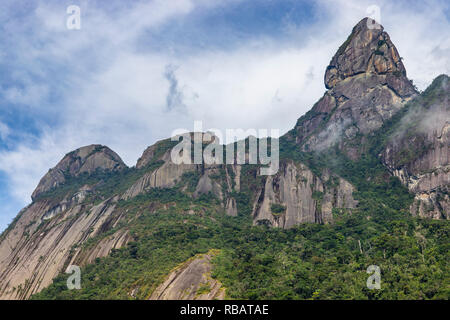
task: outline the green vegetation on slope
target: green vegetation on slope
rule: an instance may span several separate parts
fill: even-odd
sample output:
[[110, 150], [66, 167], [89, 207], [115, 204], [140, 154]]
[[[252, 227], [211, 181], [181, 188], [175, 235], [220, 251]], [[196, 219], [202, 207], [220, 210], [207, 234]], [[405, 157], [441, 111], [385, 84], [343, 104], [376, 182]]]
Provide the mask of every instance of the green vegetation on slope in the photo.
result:
[[[371, 136], [366, 137], [366, 145], [358, 161], [349, 160], [337, 147], [320, 154], [300, 152], [299, 146], [287, 139], [279, 139], [282, 158], [304, 162], [319, 176], [326, 167], [351, 182], [357, 189], [355, 196], [359, 203], [357, 210], [333, 209], [335, 222], [329, 225], [303, 224], [288, 230], [251, 225], [251, 206], [254, 199], [253, 186], [261, 182], [255, 166], [244, 166], [242, 170], [241, 191], [231, 194], [237, 201], [239, 217], [226, 217], [217, 200], [210, 195], [195, 200], [175, 190], [155, 190], [119, 204], [120, 208], [129, 210], [129, 223], [122, 227], [128, 229], [135, 241], [82, 269], [82, 289], [69, 291], [66, 286], [67, 274], [60, 274], [52, 284], [32, 299], [146, 299], [171, 270], [194, 255], [213, 249], [221, 249], [221, 253], [215, 260], [214, 276], [224, 284], [229, 298], [236, 299], [448, 299], [450, 295], [449, 260], [450, 244], [449, 237], [450, 227], [448, 221], [428, 220], [410, 216], [409, 209], [413, 197], [398, 179], [391, 177], [378, 156], [410, 108], [430, 105], [436, 98], [436, 92], [427, 90], [419, 99], [414, 101]], [[369, 290], [365, 284], [369, 275], [365, 272], [371, 264], [381, 268], [381, 290]], [[154, 212], [149, 209], [150, 204], [166, 203]], [[279, 212], [282, 208], [274, 207], [272, 211]], [[189, 181], [197, 179], [196, 175], [191, 175]], [[92, 239], [90, 246], [100, 239]], [[192, 210], [196, 214], [188, 214]]]
[[[145, 212], [128, 227], [134, 239], [127, 247], [113, 251], [109, 257], [100, 259], [82, 269], [82, 289], [69, 291], [66, 286], [67, 275], [61, 274], [51, 286], [33, 297], [33, 299], [131, 299], [134, 288], [136, 299], [146, 299], [173, 268], [198, 253], [205, 253], [212, 248], [222, 249], [222, 254], [216, 258], [214, 274], [226, 287], [228, 298], [251, 299], [446, 299], [449, 295], [448, 261], [449, 257], [449, 224], [445, 221], [423, 220], [400, 214], [378, 217], [377, 212], [340, 213], [336, 215], [336, 222], [330, 225], [304, 224], [289, 230], [250, 226], [250, 221], [244, 217], [228, 217], [219, 213], [206, 213], [194, 215], [182, 214], [178, 206], [156, 213]], [[374, 264], [381, 268], [381, 290], [370, 290], [366, 288], [367, 267]], [[211, 204], [199, 202], [195, 205], [209, 212], [216, 210]]]

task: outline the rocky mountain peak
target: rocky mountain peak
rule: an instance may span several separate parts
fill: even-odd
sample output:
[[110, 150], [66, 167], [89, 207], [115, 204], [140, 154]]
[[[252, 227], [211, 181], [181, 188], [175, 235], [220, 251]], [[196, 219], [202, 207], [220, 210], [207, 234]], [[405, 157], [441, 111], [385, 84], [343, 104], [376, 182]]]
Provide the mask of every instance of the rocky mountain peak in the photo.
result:
[[396, 48], [391, 41], [389, 36], [381, 25], [377, 24], [371, 18], [364, 18], [354, 27], [347, 40], [340, 47], [332, 59], [325, 73], [325, 84], [327, 89], [331, 89], [339, 82], [350, 77], [363, 73], [388, 74], [394, 74], [398, 76], [406, 76], [406, 71]]
[[302, 146], [303, 151], [322, 151], [338, 143], [351, 159], [356, 159], [359, 155], [359, 149], [354, 147], [360, 144], [359, 138], [380, 128], [385, 121], [389, 119], [417, 94], [412, 82], [407, 78], [405, 69], [397, 50], [382, 26], [374, 23], [373, 19], [365, 18], [356, 24], [348, 38], [336, 52], [325, 72], [325, 85], [328, 90], [306, 115], [299, 119], [295, 129], [295, 141]]
[[69, 153], [53, 168], [43, 177], [32, 195], [33, 200], [39, 195], [64, 183], [68, 177], [75, 177], [85, 173], [91, 174], [99, 170], [108, 170], [112, 171], [119, 170], [126, 168], [125, 164], [117, 154], [109, 148], [105, 146], [92, 144], [88, 146], [83, 147]]

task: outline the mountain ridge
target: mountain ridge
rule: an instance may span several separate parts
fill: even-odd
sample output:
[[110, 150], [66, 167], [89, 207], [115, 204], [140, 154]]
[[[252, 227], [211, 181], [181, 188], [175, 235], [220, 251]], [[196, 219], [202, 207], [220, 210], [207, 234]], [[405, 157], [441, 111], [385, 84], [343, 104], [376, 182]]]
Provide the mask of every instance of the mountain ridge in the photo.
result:
[[[324, 80], [327, 91], [308, 113], [301, 117], [293, 129], [280, 138], [281, 159], [279, 172], [272, 176], [258, 176], [258, 165], [178, 165], [171, 162], [170, 153], [176, 142], [167, 139], [159, 141], [145, 150], [134, 167], [128, 168], [116, 153], [105, 146], [95, 145], [80, 148], [68, 154], [43, 178], [34, 192], [32, 204], [23, 210], [12, 224], [0, 237], [0, 298], [25, 299], [47, 287], [70, 263], [88, 267], [101, 258], [115, 254], [119, 249], [135, 245], [140, 237], [129, 226], [146, 217], [146, 213], [158, 215], [160, 211], [176, 212], [192, 223], [211, 225], [196, 220], [214, 213], [244, 221], [253, 227], [268, 226], [290, 229], [309, 223], [330, 225], [339, 221], [341, 215], [355, 215], [373, 203], [369, 197], [382, 194], [382, 188], [391, 186], [393, 195], [386, 195], [383, 205], [399, 212], [445, 220], [449, 219], [448, 175], [448, 120], [441, 129], [423, 132], [409, 131], [406, 141], [393, 145], [391, 137], [398, 132], [397, 126], [417, 104], [420, 115], [429, 105], [446, 116], [448, 112], [448, 75], [439, 76], [423, 94], [419, 94], [408, 79], [398, 52], [383, 29], [369, 29], [366, 17], [356, 25], [348, 39], [336, 53], [325, 72]], [[424, 152], [400, 157], [400, 163], [392, 154], [402, 154], [402, 147], [410, 145], [408, 138], [426, 141]], [[157, 289], [155, 284], [143, 291]], [[417, 175], [422, 186], [417, 189]], [[381, 187], [370, 183], [380, 183]]]

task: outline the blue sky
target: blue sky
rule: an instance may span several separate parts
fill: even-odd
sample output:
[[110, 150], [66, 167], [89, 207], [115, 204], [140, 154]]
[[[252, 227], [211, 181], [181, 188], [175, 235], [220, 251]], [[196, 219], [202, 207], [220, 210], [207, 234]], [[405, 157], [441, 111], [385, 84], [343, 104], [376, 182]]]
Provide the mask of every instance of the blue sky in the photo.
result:
[[[205, 128], [280, 129], [282, 134], [294, 125], [298, 117], [308, 111], [324, 92], [323, 78], [324, 70], [334, 53], [358, 21], [368, 15], [369, 5], [377, 5], [380, 9], [380, 20], [402, 56], [410, 78], [423, 90], [438, 74], [449, 73], [450, 34], [448, 1], [434, 1], [294, 0], [200, 0], [96, 1], [58, 0], [48, 1], [2, 0], [0, 4], [0, 230], [4, 229], [22, 207], [30, 203], [30, 195], [42, 176], [68, 152], [81, 146], [96, 143], [107, 145], [120, 154], [131, 167], [147, 146], [181, 128], [192, 129], [194, 120], [202, 120]], [[79, 5], [81, 9], [81, 30], [67, 30], [66, 25], [68, 5]]]

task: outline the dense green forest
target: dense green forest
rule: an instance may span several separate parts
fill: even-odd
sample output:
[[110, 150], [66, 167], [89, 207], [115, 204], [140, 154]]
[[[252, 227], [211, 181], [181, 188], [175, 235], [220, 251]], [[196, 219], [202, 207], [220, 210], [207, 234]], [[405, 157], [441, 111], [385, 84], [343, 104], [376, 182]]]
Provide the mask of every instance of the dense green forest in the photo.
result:
[[[214, 212], [213, 204], [198, 201], [197, 206], [205, 209], [202, 215], [185, 215], [178, 212], [178, 206], [161, 213], [144, 213], [129, 227], [136, 240], [124, 248], [113, 251], [109, 257], [100, 259], [82, 269], [82, 289], [69, 291], [66, 286], [67, 274], [60, 275], [51, 286], [32, 298], [37, 299], [131, 299], [129, 293], [135, 288], [139, 288], [137, 298], [145, 299], [174, 267], [196, 254], [206, 252], [211, 248], [222, 249], [215, 261], [214, 276], [226, 286], [228, 298], [251, 299], [445, 299], [449, 296], [449, 224], [445, 221], [425, 220], [411, 217], [404, 213], [386, 214], [381, 210], [349, 213], [336, 213], [336, 223], [329, 225], [307, 224], [287, 230], [258, 226], [252, 227], [247, 217], [228, 217]], [[370, 290], [366, 288], [367, 267], [374, 264], [381, 268], [381, 290]]]

